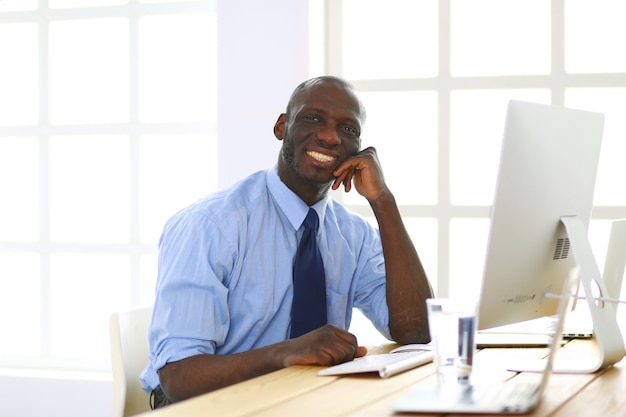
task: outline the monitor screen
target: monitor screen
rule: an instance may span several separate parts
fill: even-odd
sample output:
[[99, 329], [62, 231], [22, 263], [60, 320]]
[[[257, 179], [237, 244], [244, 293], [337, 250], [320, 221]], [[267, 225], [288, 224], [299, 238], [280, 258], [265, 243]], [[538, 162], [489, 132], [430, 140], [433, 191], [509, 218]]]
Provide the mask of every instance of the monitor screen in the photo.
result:
[[604, 118], [602, 114], [570, 109], [560, 106], [511, 101], [508, 108], [495, 196], [491, 211], [490, 231], [479, 304], [479, 329], [486, 329], [552, 315], [557, 311], [558, 299], [546, 297], [547, 293], [559, 294], [571, 268], [575, 266], [569, 238], [560, 220], [563, 216], [575, 216], [583, 222], [586, 231], [590, 218], [603, 129]]

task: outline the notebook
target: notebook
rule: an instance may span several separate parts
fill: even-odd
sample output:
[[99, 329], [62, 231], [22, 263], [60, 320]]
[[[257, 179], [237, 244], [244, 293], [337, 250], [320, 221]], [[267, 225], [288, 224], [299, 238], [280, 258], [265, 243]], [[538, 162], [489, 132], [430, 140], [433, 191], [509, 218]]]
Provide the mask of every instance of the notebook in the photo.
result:
[[387, 378], [408, 370], [430, 362], [433, 360], [432, 346], [428, 345], [413, 344], [399, 347], [386, 354], [377, 354], [369, 355], [347, 362], [327, 368], [318, 372], [318, 376], [325, 376], [342, 375], [362, 373], [377, 373], [382, 378]]
[[397, 412], [428, 413], [509, 414], [521, 414], [531, 412], [538, 404], [552, 372], [555, 353], [560, 346], [561, 336], [569, 302], [574, 294], [578, 276], [578, 270], [574, 269], [570, 274], [562, 291], [557, 313], [558, 321], [552, 337], [548, 359], [540, 363], [545, 364], [543, 369], [539, 370], [539, 377], [534, 381], [516, 381], [516, 377], [503, 383], [494, 383], [486, 385], [460, 384], [452, 388], [445, 389], [438, 385], [420, 387], [393, 405], [393, 410]]

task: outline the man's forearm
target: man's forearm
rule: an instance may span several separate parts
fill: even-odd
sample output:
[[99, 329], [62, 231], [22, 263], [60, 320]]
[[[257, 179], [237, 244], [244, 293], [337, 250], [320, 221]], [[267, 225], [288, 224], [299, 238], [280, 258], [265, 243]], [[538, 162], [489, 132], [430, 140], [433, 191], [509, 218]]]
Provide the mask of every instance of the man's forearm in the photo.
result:
[[175, 402], [218, 389], [292, 365], [335, 365], [365, 355], [367, 351], [364, 347], [359, 347], [355, 336], [346, 331], [328, 324], [294, 339], [290, 339], [268, 346], [244, 352], [226, 355], [213, 355], [205, 354], [194, 356], [175, 362], [168, 363], [158, 371], [162, 390], [169, 399]]
[[178, 361], [168, 363], [158, 371], [161, 387], [168, 398], [175, 402], [179, 401], [212, 391], [283, 368], [283, 364], [278, 359], [278, 355], [274, 355], [275, 346], [268, 347], [230, 355], [217, 355], [201, 354]]
[[394, 196], [390, 193], [371, 203], [379, 225], [387, 275], [387, 301], [390, 317], [390, 327], [391, 335], [395, 341], [402, 344], [413, 343], [424, 343], [430, 340], [428, 329], [427, 315], [425, 299], [433, 296], [432, 291], [419, 257], [403, 223]]

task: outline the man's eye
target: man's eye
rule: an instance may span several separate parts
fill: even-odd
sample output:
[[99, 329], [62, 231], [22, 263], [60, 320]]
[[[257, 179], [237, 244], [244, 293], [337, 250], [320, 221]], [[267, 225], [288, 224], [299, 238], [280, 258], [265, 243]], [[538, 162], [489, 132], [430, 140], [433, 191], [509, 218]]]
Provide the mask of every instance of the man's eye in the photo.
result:
[[317, 122], [320, 121], [320, 118], [316, 116], [312, 115], [305, 115], [304, 118], [309, 121]]
[[348, 126], [343, 126], [343, 130], [347, 132], [349, 134], [353, 136], [359, 136], [359, 134], [358, 130], [352, 127]]

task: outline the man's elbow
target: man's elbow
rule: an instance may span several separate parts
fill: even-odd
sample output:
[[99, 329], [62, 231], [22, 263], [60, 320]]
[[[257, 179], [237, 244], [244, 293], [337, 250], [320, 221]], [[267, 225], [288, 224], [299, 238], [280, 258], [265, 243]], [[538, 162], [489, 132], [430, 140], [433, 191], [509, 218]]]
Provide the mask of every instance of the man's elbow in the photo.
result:
[[427, 325], [420, 325], [418, 326], [390, 326], [390, 332], [393, 340], [397, 343], [402, 345], [413, 344], [425, 344], [430, 342], [431, 340]]
[[186, 378], [182, 375], [184, 372], [184, 365], [179, 362], [170, 362], [157, 371], [158, 373], [161, 389], [167, 398], [172, 402], [176, 402], [184, 400], [200, 394], [200, 393], [189, 392], [187, 388], [189, 384], [183, 382]]

